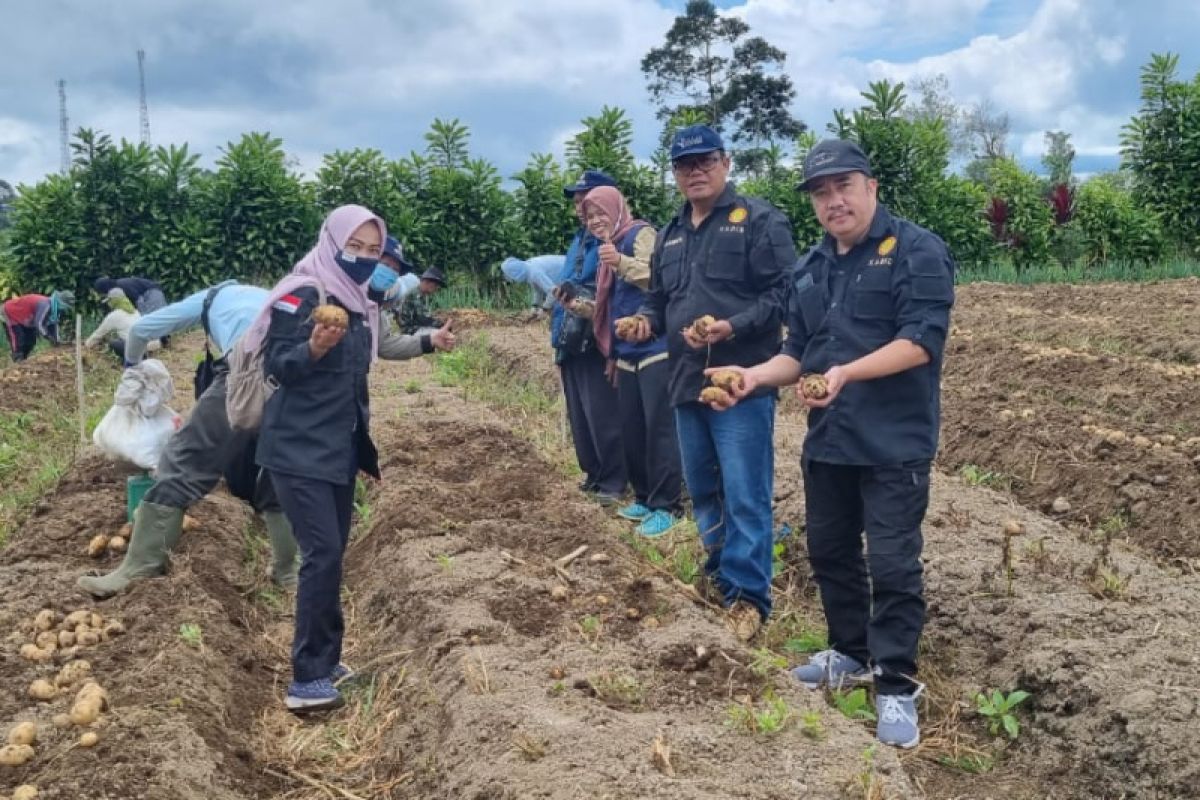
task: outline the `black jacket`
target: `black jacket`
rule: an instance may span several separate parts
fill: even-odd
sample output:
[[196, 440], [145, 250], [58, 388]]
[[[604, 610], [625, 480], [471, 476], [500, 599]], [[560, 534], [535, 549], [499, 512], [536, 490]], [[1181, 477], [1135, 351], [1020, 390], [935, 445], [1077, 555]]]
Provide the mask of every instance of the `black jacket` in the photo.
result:
[[[738, 195], [732, 184], [727, 184], [710, 215], [695, 229], [690, 222], [691, 207], [686, 202], [678, 214], [658, 234], [651, 267], [651, 285], [640, 313], [646, 315], [656, 336], [666, 335], [671, 367], [669, 396], [672, 406], [697, 401], [705, 381], [704, 368], [728, 365], [753, 366], [776, 355], [782, 338], [782, 311], [788, 278], [798, 262], [787, 217], [764, 200]], [[704, 314], [732, 323], [734, 337], [704, 349], [693, 349], [683, 340], [682, 329]], [[760, 389], [757, 394], [773, 393], [774, 389]]]
[[[371, 361], [372, 335], [363, 315], [351, 312], [349, 328], [342, 340], [321, 359], [313, 362], [307, 344], [313, 328], [311, 316], [320, 299], [316, 288], [302, 287], [288, 297], [300, 300], [298, 307], [282, 299], [273, 308], [264, 361], [267, 374], [274, 377], [280, 385], [265, 407], [256, 454], [257, 463], [266, 469], [343, 485], [353, 482], [358, 469], [379, 478], [377, 451], [369, 436], [369, 399], [367, 378]], [[326, 302], [341, 305], [336, 298], [328, 295]]]
[[824, 372], [833, 366], [852, 362], [898, 339], [908, 340], [927, 350], [930, 362], [884, 378], [848, 384], [829, 407], [809, 412], [804, 458], [829, 463], [863, 466], [891, 466], [932, 459], [936, 453], [940, 421], [940, 373], [954, 295], [955, 264], [943, 241], [930, 231], [892, 214], [880, 204], [866, 239], [839, 259], [835, 241], [829, 235], [805, 256], [789, 291], [786, 320], [789, 333], [781, 351], [799, 361], [804, 372]]

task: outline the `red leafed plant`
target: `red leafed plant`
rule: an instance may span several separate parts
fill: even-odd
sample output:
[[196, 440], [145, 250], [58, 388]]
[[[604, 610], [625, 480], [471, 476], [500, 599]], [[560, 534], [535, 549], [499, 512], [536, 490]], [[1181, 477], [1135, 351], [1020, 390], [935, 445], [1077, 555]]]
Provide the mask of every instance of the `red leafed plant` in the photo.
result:
[[1073, 215], [1073, 207], [1074, 199], [1072, 190], [1066, 183], [1058, 183], [1051, 188], [1048, 200], [1053, 210], [1056, 225], [1063, 225], [1069, 222]]
[[1008, 204], [1003, 198], [997, 197], [992, 197], [987, 212], [987, 217], [991, 225], [993, 236], [996, 241], [1001, 242], [1005, 241], [1006, 237], [1005, 227], [1009, 217], [1009, 209]]

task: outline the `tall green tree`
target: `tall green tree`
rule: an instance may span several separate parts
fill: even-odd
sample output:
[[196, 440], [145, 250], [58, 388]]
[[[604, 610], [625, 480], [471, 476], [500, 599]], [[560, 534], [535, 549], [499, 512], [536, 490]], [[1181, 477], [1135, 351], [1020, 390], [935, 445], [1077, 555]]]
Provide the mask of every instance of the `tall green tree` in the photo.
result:
[[1073, 164], [1076, 153], [1074, 146], [1070, 142], [1071, 134], [1064, 131], [1046, 131], [1044, 135], [1045, 149], [1042, 159], [1042, 163], [1047, 172], [1050, 185], [1065, 185], [1070, 186], [1073, 182]]
[[942, 118], [937, 115], [913, 115], [905, 113], [907, 96], [904, 83], [873, 82], [863, 94], [864, 105], [852, 112], [836, 111], [829, 130], [840, 138], [855, 140], [868, 156], [879, 185], [879, 199], [892, 211], [932, 230], [946, 241], [953, 255], [962, 263], [983, 263], [992, 256], [993, 245], [985, 216], [986, 194], [971, 183], [947, 175], [951, 143]]
[[1164, 224], [1171, 240], [1179, 247], [1195, 254], [1200, 252], [1200, 71], [1190, 82], [1178, 78], [1179, 54], [1153, 54], [1141, 71], [1141, 106], [1138, 114], [1125, 126], [1122, 137], [1123, 166], [1135, 176], [1135, 198], [1154, 211]]
[[551, 154], [534, 154], [525, 167], [512, 178], [519, 183], [513, 194], [521, 234], [519, 255], [529, 256], [561, 252], [577, 224], [571, 201], [564, 196], [563, 189], [572, 173], [564, 172]]
[[787, 54], [760, 37], [748, 37], [750, 26], [739, 18], [720, 15], [710, 0], [689, 0], [683, 15], [676, 17], [662, 46], [651, 49], [640, 63], [650, 96], [660, 119], [666, 121], [682, 110], [701, 112], [705, 122], [722, 131], [730, 129], [734, 141], [750, 147], [760, 147], [775, 141], [789, 142], [805, 127], [789, 112], [795, 93], [791, 79], [781, 70]]
[[400, 193], [391, 173], [389, 162], [380, 151], [373, 149], [357, 149], [349, 151], [339, 150], [325, 156], [317, 173], [316, 194], [317, 203], [323, 212], [327, 212], [341, 205], [350, 204], [363, 205], [381, 216], [390, 225], [390, 219], [401, 202]]
[[320, 218], [312, 191], [288, 165], [281, 140], [266, 133], [252, 132], [222, 148], [216, 171], [204, 184], [204, 209], [215, 224], [218, 238], [217, 253], [223, 275], [270, 285], [286, 272], [315, 244]]

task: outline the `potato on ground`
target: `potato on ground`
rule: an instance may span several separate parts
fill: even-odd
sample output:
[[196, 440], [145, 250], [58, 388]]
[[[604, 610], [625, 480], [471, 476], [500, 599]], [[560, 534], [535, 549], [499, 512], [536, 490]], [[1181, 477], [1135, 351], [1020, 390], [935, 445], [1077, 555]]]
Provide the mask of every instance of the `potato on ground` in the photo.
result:
[[57, 696], [57, 689], [48, 681], [44, 679], [37, 679], [32, 682], [27, 692], [31, 698], [44, 701], [50, 700]]
[[90, 557], [97, 558], [104, 554], [107, 549], [109, 542], [109, 537], [104, 534], [98, 534], [90, 540], [87, 549], [87, 553]]
[[802, 377], [800, 384], [801, 393], [807, 398], [817, 400], [824, 399], [828, 394], [828, 384], [824, 375], [815, 373], [811, 373]]
[[34, 757], [35, 753], [34, 749], [28, 745], [7, 745], [0, 748], [0, 765], [7, 766], [22, 766]]
[[9, 732], [8, 737], [8, 743], [12, 745], [33, 745], [37, 738], [37, 727], [35, 723], [31, 721], [23, 721], [14, 726]]
[[325, 304], [315, 308], [312, 315], [313, 321], [324, 326], [346, 329], [349, 324], [349, 317], [346, 310], [338, 306], [330, 304]]
[[38, 796], [38, 790], [36, 786], [31, 784], [25, 784], [15, 788], [11, 800], [35, 800]]

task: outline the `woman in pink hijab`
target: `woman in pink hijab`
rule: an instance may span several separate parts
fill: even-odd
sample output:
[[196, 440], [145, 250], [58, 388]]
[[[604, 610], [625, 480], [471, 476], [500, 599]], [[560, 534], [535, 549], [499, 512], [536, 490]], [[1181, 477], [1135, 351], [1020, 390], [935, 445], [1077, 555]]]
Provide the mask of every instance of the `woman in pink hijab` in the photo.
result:
[[588, 192], [583, 202], [586, 225], [592, 234], [601, 241], [593, 323], [599, 348], [615, 365], [625, 464], [636, 502], [617, 511], [620, 516], [638, 522], [636, 533], [650, 537], [661, 536], [681, 521], [682, 470], [673, 414], [668, 395], [669, 370], [666, 339], [661, 338], [635, 343], [614, 336], [615, 320], [635, 315], [642, 304], [651, 277], [651, 256], [655, 243], [655, 231], [648, 223], [633, 218], [619, 189], [603, 185]]
[[[340, 660], [344, 627], [340, 598], [343, 555], [349, 536], [355, 480], [359, 470], [379, 478], [377, 451], [369, 435], [368, 373], [377, 349], [378, 309], [369, 296], [368, 284], [377, 267], [387, 229], [382, 220], [361, 205], [337, 207], [325, 220], [315, 246], [273, 290], [263, 311], [245, 335], [244, 345], [251, 353], [263, 348], [265, 372], [280, 386], [265, 405], [256, 454], [257, 463], [269, 473], [302, 555], [297, 589], [292, 657], [293, 676], [285, 702], [292, 712], [303, 713], [339, 707], [344, 702], [335, 684], [350, 674]], [[341, 308], [349, 319], [346, 327], [316, 323], [312, 312], [323, 303]]]

